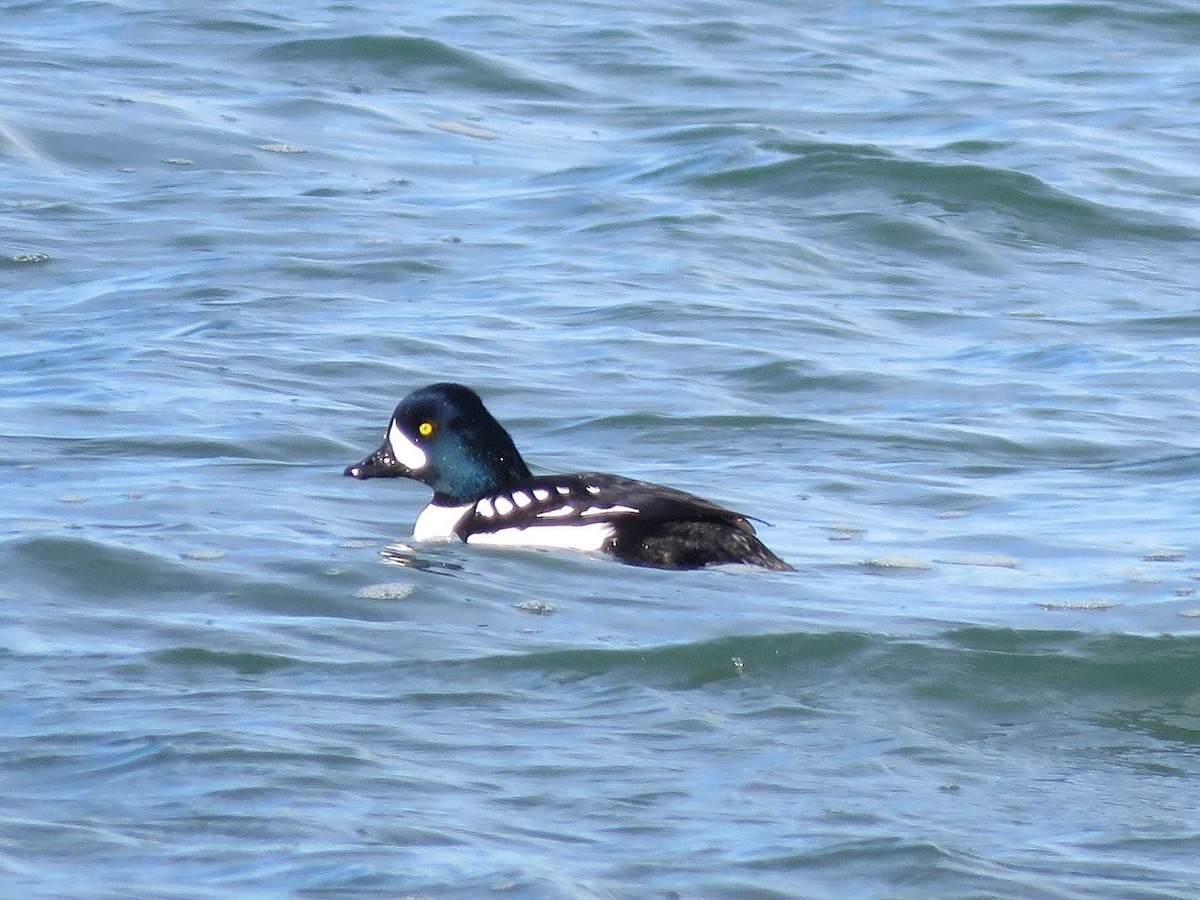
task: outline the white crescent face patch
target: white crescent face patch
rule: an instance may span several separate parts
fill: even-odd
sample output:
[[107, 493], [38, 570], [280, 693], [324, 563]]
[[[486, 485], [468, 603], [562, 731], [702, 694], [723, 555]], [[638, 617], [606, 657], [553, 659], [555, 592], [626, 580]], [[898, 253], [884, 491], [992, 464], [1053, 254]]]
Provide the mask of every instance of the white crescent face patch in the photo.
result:
[[393, 455], [397, 461], [414, 472], [420, 471], [428, 464], [428, 458], [424, 450], [418, 446], [404, 434], [393, 420], [389, 426], [388, 439]]

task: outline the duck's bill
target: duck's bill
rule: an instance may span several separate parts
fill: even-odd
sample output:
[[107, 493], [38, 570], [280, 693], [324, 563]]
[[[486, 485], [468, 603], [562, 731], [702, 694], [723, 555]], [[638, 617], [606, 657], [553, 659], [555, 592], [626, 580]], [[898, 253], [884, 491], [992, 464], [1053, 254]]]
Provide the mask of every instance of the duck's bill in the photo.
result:
[[390, 442], [386, 441], [379, 449], [360, 462], [348, 466], [344, 471], [344, 475], [358, 479], [364, 479], [382, 477], [412, 477], [412, 470], [398, 461], [393, 454]]

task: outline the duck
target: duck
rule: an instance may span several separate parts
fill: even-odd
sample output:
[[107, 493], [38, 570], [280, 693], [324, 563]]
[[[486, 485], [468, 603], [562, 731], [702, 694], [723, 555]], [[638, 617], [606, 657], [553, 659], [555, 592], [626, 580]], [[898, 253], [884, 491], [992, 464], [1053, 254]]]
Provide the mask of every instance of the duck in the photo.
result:
[[409, 477], [433, 489], [433, 497], [416, 518], [412, 533], [415, 541], [459, 541], [467, 544], [570, 550], [604, 554], [631, 566], [683, 570], [738, 563], [778, 571], [794, 570], [759, 539], [749, 517], [682, 490], [620, 476], [595, 472], [552, 475], [533, 475], [506, 429], [497, 421], [474, 390], [458, 383], [440, 382], [414, 390], [400, 401], [390, 418], [382, 445], [366, 458], [345, 468], [343, 475], [357, 479]]

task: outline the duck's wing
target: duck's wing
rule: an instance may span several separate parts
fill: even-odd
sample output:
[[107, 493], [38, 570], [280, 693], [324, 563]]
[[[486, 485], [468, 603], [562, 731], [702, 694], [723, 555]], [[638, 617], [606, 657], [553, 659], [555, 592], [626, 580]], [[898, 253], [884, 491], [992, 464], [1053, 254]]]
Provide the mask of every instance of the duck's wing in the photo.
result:
[[747, 517], [689, 493], [664, 486], [602, 473], [536, 476], [519, 481], [499, 493], [480, 499], [458, 525], [459, 535], [466, 542], [566, 548], [609, 552], [626, 563], [665, 568], [692, 568], [723, 563], [746, 563], [779, 569], [791, 568], [762, 544]]
[[564, 475], [544, 475], [522, 480], [476, 502], [472, 513], [458, 524], [463, 535], [490, 533], [502, 530], [572, 526], [600, 523], [624, 524], [635, 518], [647, 524], [666, 521], [716, 521], [753, 535], [755, 530], [746, 517], [689, 493], [664, 486], [601, 473], [577, 473]]

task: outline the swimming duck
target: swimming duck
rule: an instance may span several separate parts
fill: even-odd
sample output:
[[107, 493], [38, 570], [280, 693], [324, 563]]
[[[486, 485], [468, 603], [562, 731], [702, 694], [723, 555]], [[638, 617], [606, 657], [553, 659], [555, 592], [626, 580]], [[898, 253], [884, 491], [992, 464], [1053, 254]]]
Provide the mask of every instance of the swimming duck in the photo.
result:
[[749, 564], [775, 570], [793, 569], [762, 543], [747, 517], [684, 491], [614, 475], [593, 472], [533, 476], [508, 433], [472, 389], [456, 383], [436, 383], [413, 391], [398, 404], [390, 420], [383, 445], [365, 459], [346, 468], [344, 474], [353, 478], [408, 477], [424, 483], [435, 491], [432, 500], [415, 519], [415, 540], [458, 540], [466, 543], [566, 549], [605, 553], [626, 564], [667, 569], [691, 569], [730, 563]]

